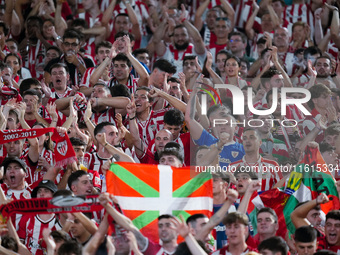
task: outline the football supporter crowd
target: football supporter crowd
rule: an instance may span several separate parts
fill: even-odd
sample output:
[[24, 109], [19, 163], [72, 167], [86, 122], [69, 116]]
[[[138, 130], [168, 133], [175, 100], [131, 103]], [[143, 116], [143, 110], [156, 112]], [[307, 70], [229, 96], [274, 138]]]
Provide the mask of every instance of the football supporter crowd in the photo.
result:
[[[340, 37], [339, 0], [46, 0], [0, 0], [0, 145], [0, 202], [2, 213], [8, 212], [12, 202], [38, 198], [63, 198], [70, 204], [79, 196], [96, 196], [101, 210], [56, 213], [52, 211], [23, 212], [17, 211], [6, 218], [3, 213], [0, 224], [1, 236], [0, 254], [43, 255], [122, 254], [168, 255], [172, 254], [269, 255], [332, 255], [340, 253], [340, 165]], [[136, 228], [135, 220], [126, 216], [117, 199], [107, 190], [116, 184], [107, 182], [107, 174], [115, 163], [128, 162], [135, 165], [167, 165], [175, 169], [185, 167], [189, 172], [212, 172], [212, 191], [213, 215], [197, 213], [185, 218], [166, 214], [160, 215], [157, 220], [159, 243]], [[129, 187], [129, 179], [138, 178], [132, 173], [124, 180]]]

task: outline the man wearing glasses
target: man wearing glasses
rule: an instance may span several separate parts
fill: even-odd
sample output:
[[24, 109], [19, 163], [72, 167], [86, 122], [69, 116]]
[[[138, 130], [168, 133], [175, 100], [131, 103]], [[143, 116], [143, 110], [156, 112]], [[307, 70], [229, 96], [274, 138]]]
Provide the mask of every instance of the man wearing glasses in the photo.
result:
[[83, 76], [87, 68], [94, 66], [92, 63], [88, 62], [78, 53], [80, 48], [80, 35], [78, 31], [71, 29], [68, 30], [66, 30], [63, 39], [62, 47], [63, 53], [59, 58], [52, 59], [46, 66], [44, 70], [45, 71], [44, 76], [46, 82], [49, 83], [51, 80], [49, 71], [51, 66], [56, 63], [60, 62], [66, 64], [69, 70], [70, 78], [69, 83], [68, 81], [68, 86], [80, 84], [82, 76]]

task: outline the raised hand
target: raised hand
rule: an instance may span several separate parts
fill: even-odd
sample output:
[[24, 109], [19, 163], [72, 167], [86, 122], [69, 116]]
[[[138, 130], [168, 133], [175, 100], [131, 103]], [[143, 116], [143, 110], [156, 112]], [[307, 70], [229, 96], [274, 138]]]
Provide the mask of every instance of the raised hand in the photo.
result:
[[237, 199], [239, 195], [237, 191], [233, 189], [228, 189], [227, 195], [227, 199], [231, 202], [233, 203], [236, 202]]
[[307, 67], [307, 74], [310, 76], [315, 77], [317, 76], [317, 72], [315, 68], [315, 66], [314, 68], [311, 60], [308, 60]]
[[189, 228], [184, 219], [182, 215], [180, 215], [180, 219], [177, 218], [177, 217], [170, 219], [173, 225], [170, 228], [174, 229], [180, 235], [184, 238], [190, 233], [190, 232]]
[[208, 50], [207, 52], [207, 58], [206, 65], [205, 65], [207, 69], [208, 70], [212, 69], [213, 59], [212, 55]]
[[319, 8], [315, 10], [314, 15], [314, 16], [316, 20], [320, 20], [322, 16], [323, 8]]
[[251, 181], [247, 189], [247, 192], [251, 193], [251, 194], [261, 188], [261, 181], [256, 180], [252, 180], [254, 181]]
[[129, 118], [134, 118], [136, 115], [136, 107], [135, 102], [134, 95], [131, 95], [131, 100], [130, 102], [126, 107], [127, 112], [129, 116]]
[[92, 108], [90, 99], [87, 103], [87, 107], [85, 112], [84, 115], [84, 120], [87, 121], [85, 120], [90, 120], [92, 116]]
[[[111, 50], [110, 48], [110, 52], [108, 56], [111, 60], [117, 56], [118, 52], [118, 41], [115, 41], [112, 45]], [[111, 64], [111, 63], [112, 62], [108, 63]]]
[[42, 90], [45, 95], [46, 98], [50, 98], [51, 97], [51, 93], [52, 93], [50, 88], [46, 85], [44, 77], [41, 81], [41, 86]]
[[325, 193], [321, 193], [321, 195], [320, 193], [316, 199], [317, 204], [324, 204], [330, 201], [329, 200], [329, 199]]
[[106, 138], [106, 134], [104, 133], [98, 133], [95, 138], [96, 138], [96, 139], [100, 144], [104, 146], [107, 142]]
[[52, 120], [57, 121], [58, 119], [58, 115], [56, 110], [56, 106], [55, 102], [51, 103], [48, 103], [46, 106], [46, 108], [48, 112], [52, 119]]
[[121, 126], [123, 126], [122, 120], [123, 122], [122, 117], [123, 116], [119, 113], [118, 112], [115, 116], [116, 124], [117, 122], [117, 126], [118, 130]]
[[188, 15], [188, 11], [186, 9], [184, 4], [181, 4], [181, 13], [179, 19], [181, 22], [182, 22], [187, 19]]

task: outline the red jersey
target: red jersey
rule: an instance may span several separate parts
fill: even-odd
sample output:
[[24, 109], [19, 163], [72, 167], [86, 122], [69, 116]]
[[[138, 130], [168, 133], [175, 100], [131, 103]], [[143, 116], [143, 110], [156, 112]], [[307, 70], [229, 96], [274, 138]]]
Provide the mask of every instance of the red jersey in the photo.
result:
[[149, 238], [148, 240], [147, 238], [148, 242], [145, 249], [142, 251], [141, 252], [145, 255], [170, 255], [175, 253], [175, 251], [173, 252], [169, 252], [164, 249], [160, 244], [152, 242]]
[[317, 250], [328, 250], [332, 251], [336, 253], [340, 250], [340, 246], [330, 245], [328, 243], [325, 236], [321, 236], [323, 237], [318, 237], [317, 239], [318, 243], [318, 247]]
[[[126, 86], [129, 90], [131, 94], [134, 94], [138, 86], [137, 83], [139, 78], [134, 78], [134, 76], [130, 74], [129, 73], [129, 77], [126, 84], [125, 84]], [[110, 79], [108, 87], [110, 88], [116, 85], [121, 84], [116, 80], [117, 79], [113, 76], [111, 80]]]
[[[184, 166], [189, 166], [190, 164], [190, 138], [191, 140], [190, 133], [188, 132], [186, 133], [182, 133], [177, 139], [173, 140], [180, 145], [184, 152]], [[156, 153], [155, 143], [155, 139], [153, 139], [148, 146], [148, 148], [152, 153]]]
[[[90, 176], [91, 181], [92, 179], [93, 186], [99, 190], [100, 192], [101, 188], [101, 183], [100, 176], [98, 172], [99, 171], [96, 171], [87, 169], [85, 170]], [[63, 168], [58, 174], [56, 177], [55, 182], [56, 185], [60, 182], [65, 172], [65, 171]]]
[[106, 182], [105, 177], [103, 174], [102, 167], [103, 165], [107, 160], [116, 161], [114, 157], [113, 156], [110, 158], [102, 158], [96, 153], [86, 153], [84, 157], [84, 165], [87, 169], [91, 169], [94, 171], [98, 172], [100, 177], [101, 183], [101, 192], [106, 192]]
[[45, 221], [40, 218], [39, 215], [26, 214], [22, 216], [22, 217], [19, 223], [19, 227], [18, 234], [19, 237], [23, 242], [32, 254], [41, 255], [45, 254], [40, 244], [39, 240], [43, 239], [42, 233], [43, 229], [48, 228], [52, 230], [52, 231], [57, 230], [61, 230], [62, 228], [56, 215], [51, 215], [51, 218], [49, 220]]
[[[164, 115], [167, 110], [168, 112], [168, 109], [163, 109], [155, 111], [151, 110], [149, 116], [146, 121], [141, 121], [137, 118], [136, 120], [138, 125], [140, 138], [142, 139], [143, 143], [147, 146], [155, 137], [157, 132], [162, 129], [164, 128]], [[127, 118], [124, 123], [124, 124], [128, 130], [129, 128], [129, 121]]]
[[[230, 164], [230, 168], [233, 169], [238, 169], [236, 168], [240, 166], [243, 167], [246, 172], [253, 171], [258, 173], [258, 179], [262, 179], [262, 182], [261, 189], [257, 191], [264, 191], [272, 189], [275, 184], [280, 181], [283, 176], [281, 172], [280, 170], [279, 172], [279, 166], [277, 162], [272, 160], [266, 159], [261, 156], [260, 157], [258, 161], [255, 164], [251, 164], [245, 161], [245, 155], [242, 159], [237, 161]], [[243, 170], [242, 168], [241, 171]]]
[[[80, 18], [86, 20], [87, 23], [89, 28], [91, 28], [97, 23], [101, 22], [103, 15], [101, 12], [97, 17], [93, 18], [89, 13], [90, 12], [83, 12], [78, 14], [77, 14], [75, 18]], [[84, 47], [86, 51], [85, 52], [90, 55], [90, 56], [95, 57], [96, 53], [95, 52], [95, 36], [91, 36], [87, 41], [85, 47]]]
[[[55, 162], [54, 161], [54, 155], [53, 151], [49, 150], [44, 147], [40, 155], [41, 156], [46, 159], [46, 160], [50, 166], [53, 166]], [[33, 174], [33, 182], [43, 179], [43, 177], [47, 171], [48, 169], [45, 168], [40, 166], [37, 166], [34, 173]], [[24, 151], [24, 156], [27, 156], [29, 147]]]
[[36, 45], [30, 45], [29, 48], [27, 56], [23, 59], [23, 66], [29, 69], [31, 73], [32, 77], [39, 79], [39, 80], [43, 78], [43, 68], [44, 62], [43, 62], [45, 55], [45, 48], [41, 42], [42, 41], [38, 40]]
[[[228, 245], [216, 251], [211, 253], [211, 255], [231, 255], [233, 254], [229, 252], [229, 247]], [[239, 254], [242, 255], [244, 255], [252, 251], [257, 252], [257, 249], [256, 248], [252, 248], [248, 246], [247, 246], [243, 253]]]
[[98, 124], [104, 122], [108, 122], [113, 123], [116, 127], [115, 113], [115, 109], [110, 107], [105, 110], [105, 111], [97, 113], [98, 112], [93, 112], [92, 116], [91, 117], [91, 121], [96, 124]]
[[[313, 115], [307, 115], [303, 121], [303, 132], [304, 136], [305, 136], [312, 131], [321, 117], [321, 114], [314, 108], [311, 113]], [[318, 143], [322, 142], [322, 141], [324, 137], [324, 132], [322, 129], [318, 134], [318, 135], [315, 139], [316, 142]]]
[[311, 9], [309, 4], [294, 4], [290, 5], [287, 5], [284, 10], [283, 15], [283, 19], [285, 20], [289, 23], [288, 28], [287, 26], [288, 31], [292, 31], [292, 27], [295, 22], [300, 21], [307, 23], [310, 27], [312, 36], [314, 33], [314, 20], [313, 13]]

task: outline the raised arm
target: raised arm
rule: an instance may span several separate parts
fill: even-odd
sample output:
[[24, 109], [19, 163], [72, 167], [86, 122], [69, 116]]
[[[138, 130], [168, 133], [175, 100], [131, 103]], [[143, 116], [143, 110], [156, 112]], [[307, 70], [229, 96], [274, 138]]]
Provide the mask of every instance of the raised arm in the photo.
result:
[[108, 228], [109, 225], [108, 220], [108, 216], [106, 213], [98, 228], [98, 231], [92, 236], [90, 240], [83, 248], [82, 254], [85, 255], [90, 255], [95, 254], [100, 244], [104, 241]]
[[205, 237], [213, 230], [215, 226], [219, 224], [227, 213], [231, 205], [233, 205], [235, 201], [236, 201], [238, 197], [238, 193], [236, 190], [230, 189], [229, 188], [227, 195], [227, 199], [222, 206], [209, 220], [202, 228], [200, 232], [196, 235], [196, 239], [199, 240], [204, 240]]
[[5, 3], [6, 7], [5, 12], [5, 16], [4, 18], [5, 22], [11, 30], [11, 34], [15, 36], [19, 36], [20, 32], [21, 32], [22, 28], [19, 17], [16, 12], [14, 8], [15, 8], [15, 1], [10, 0], [6, 0]]
[[163, 40], [164, 35], [167, 27], [167, 16], [165, 16], [162, 21], [157, 28], [153, 35], [152, 42], [154, 42], [155, 46], [154, 49], [159, 57], [161, 57], [165, 54], [166, 50], [166, 46]]
[[137, 16], [130, 3], [130, 1], [123, 0], [124, 4], [125, 4], [130, 21], [132, 24], [131, 32], [135, 37], [136, 40], [140, 40], [142, 35], [141, 36], [141, 32]]
[[137, 83], [138, 86], [147, 86], [147, 85], [149, 82], [149, 75], [145, 68], [144, 67], [132, 54], [132, 49], [130, 39], [128, 36], [124, 36], [123, 39], [125, 43], [125, 48], [124, 52], [132, 64], [132, 65], [139, 76], [139, 79]]
[[280, 20], [276, 13], [271, 4], [270, 3], [267, 7], [270, 15], [271, 21], [273, 25], [274, 29], [280, 26], [281, 24], [280, 25]]
[[200, 5], [196, 11], [194, 21], [194, 25], [198, 31], [202, 31], [201, 30], [204, 24], [204, 21], [202, 19], [204, 13], [206, 9], [207, 9], [210, 2], [210, 0], [206, 0], [202, 3], [200, 3]]
[[117, 0], [112, 0], [108, 7], [107, 8], [104, 12], [103, 14], [102, 21], [101, 21], [104, 26], [106, 26], [110, 21], [113, 16], [113, 13]]
[[190, 96], [189, 100], [185, 114], [185, 120], [187, 124], [189, 127], [191, 135], [194, 140], [198, 140], [200, 138], [203, 131], [203, 129], [202, 125], [195, 120], [196, 102], [197, 89], [196, 85], [195, 85]]
[[317, 46], [320, 43], [323, 37], [323, 30], [321, 22], [321, 17], [323, 10], [322, 8], [319, 8], [315, 10], [314, 15], [315, 24], [314, 31], [314, 38]]
[[148, 93], [152, 96], [150, 97], [160, 97], [168, 102], [174, 107], [177, 109], [181, 110], [184, 114], [185, 113], [187, 105], [182, 101], [175, 97], [170, 95], [164, 91], [160, 90], [155, 87]]
[[293, 225], [294, 223], [295, 228], [298, 228], [304, 226], [309, 226], [310, 222], [306, 218], [310, 210], [314, 208], [318, 205], [323, 204], [329, 202], [329, 200], [326, 194], [324, 193], [320, 193], [316, 199], [309, 201], [301, 205], [297, 208], [291, 213], [291, 218]]
[[134, 96], [132, 94], [131, 98], [131, 102], [127, 105], [126, 109], [128, 114], [129, 122], [129, 129], [133, 142], [133, 146], [135, 147], [135, 151], [137, 156], [140, 157], [144, 154], [144, 149], [145, 151], [146, 147], [143, 142], [141, 138], [140, 138], [138, 125], [136, 119], [136, 108]]
[[[36, 138], [29, 138], [31, 139], [27, 139], [30, 145], [29, 147], [28, 156], [30, 160], [34, 163], [38, 162], [39, 156], [39, 150], [38, 139]], [[16, 106], [17, 112], [18, 110], [19, 121], [23, 129], [29, 129], [31, 128], [27, 123], [24, 118], [25, 111], [26, 107], [26, 103], [22, 102], [17, 105]]]
[[207, 54], [207, 59], [206, 64], [205, 66], [210, 75], [210, 77], [212, 80], [214, 84], [224, 84], [224, 83], [220, 76], [212, 69], [213, 59], [211, 52], [208, 51]]
[[279, 70], [281, 72], [284, 79], [284, 87], [293, 87], [293, 86], [288, 75], [283, 68], [279, 62], [278, 57], [277, 51], [277, 47], [273, 46], [269, 48], [271, 49], [272, 60], [277, 70]]
[[255, 36], [255, 32], [253, 28], [254, 22], [255, 22], [255, 18], [257, 15], [259, 11], [259, 7], [256, 2], [256, 0], [253, 0], [253, 11], [249, 19], [246, 24], [245, 29], [247, 37], [251, 40], [253, 40]]
[[260, 187], [261, 189], [261, 182], [259, 181], [251, 181], [251, 182], [248, 187], [237, 209], [237, 211], [242, 212], [240, 213], [246, 214], [247, 212], [250, 200], [254, 192], [256, 192]]
[[112, 217], [118, 225], [125, 229], [125, 230], [130, 231], [134, 234], [137, 240], [138, 245], [141, 250], [144, 250], [146, 247], [148, 242], [146, 237], [143, 236], [139, 230], [128, 217], [120, 213], [110, 204], [112, 200], [116, 202], [117, 204], [117, 201], [112, 194], [104, 193], [102, 193], [99, 197], [100, 202], [106, 210], [108, 214], [112, 216]]
[[180, 215], [180, 220], [177, 218], [171, 219], [173, 226], [172, 228], [176, 230], [178, 234], [182, 236], [185, 240], [190, 250], [191, 254], [200, 255], [207, 255], [207, 254], [198, 243], [196, 239], [194, 238], [190, 232], [189, 228], [186, 223], [182, 215]]
[[230, 1], [222, 0], [221, 1], [222, 7], [223, 7], [227, 14], [227, 17], [230, 21], [230, 31], [233, 31], [235, 24], [234, 19], [235, 21], [235, 13], [234, 9], [230, 3], [228, 2]]
[[130, 162], [135, 163], [135, 161], [129, 156], [122, 151], [116, 148], [107, 142], [105, 133], [100, 133], [95, 136], [96, 140], [112, 155], [118, 160], [116, 161], [126, 162]]
[[90, 78], [90, 83], [92, 86], [97, 83], [97, 82], [100, 78], [104, 72], [107, 66], [111, 65], [112, 61], [113, 58], [117, 56], [118, 53], [117, 48], [117, 42], [115, 41], [112, 45], [112, 46], [110, 50], [109, 56], [104, 59], [101, 64], [97, 67], [93, 73]]
[[195, 47], [195, 50], [198, 55], [202, 55], [205, 54], [206, 51], [204, 43], [202, 38], [199, 32], [195, 27], [196, 26], [192, 25], [188, 18], [188, 12], [185, 8], [184, 4], [182, 4], [181, 7], [182, 11], [180, 17], [180, 21], [184, 22], [183, 23], [183, 24], [187, 30], [189, 35], [192, 39], [193, 43]]

